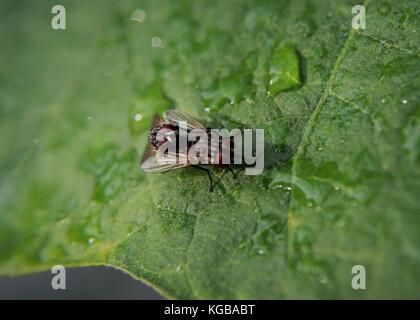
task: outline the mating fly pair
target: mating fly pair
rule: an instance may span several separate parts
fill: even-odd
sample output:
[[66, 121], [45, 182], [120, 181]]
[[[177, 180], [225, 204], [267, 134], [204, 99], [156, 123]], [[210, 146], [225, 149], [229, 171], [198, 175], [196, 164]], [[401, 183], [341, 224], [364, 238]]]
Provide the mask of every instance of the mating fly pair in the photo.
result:
[[[234, 142], [231, 137], [227, 142], [220, 136], [215, 139], [210, 138], [214, 131], [210, 128], [206, 128], [199, 122], [177, 109], [167, 110], [163, 115], [163, 118], [157, 115], [153, 118], [153, 126], [149, 135], [149, 145], [142, 159], [141, 168], [148, 173], [160, 173], [179, 168], [190, 166], [206, 171], [210, 180], [210, 192], [214, 189], [212, 177], [209, 170], [197, 164], [189, 158], [190, 151], [204, 146], [201, 140], [187, 141], [184, 148], [180, 147], [179, 141], [181, 135], [187, 136], [198, 129], [207, 134], [207, 142], [203, 149], [207, 152], [204, 156], [208, 158], [205, 164], [214, 164], [229, 169], [235, 178], [236, 175], [228, 164], [222, 163], [222, 155], [229, 153], [229, 158], [233, 164], [234, 146]], [[159, 148], [165, 143], [171, 147], [165, 149], [164, 154], [159, 155]], [[181, 123], [186, 124], [185, 128], [180, 126]]]

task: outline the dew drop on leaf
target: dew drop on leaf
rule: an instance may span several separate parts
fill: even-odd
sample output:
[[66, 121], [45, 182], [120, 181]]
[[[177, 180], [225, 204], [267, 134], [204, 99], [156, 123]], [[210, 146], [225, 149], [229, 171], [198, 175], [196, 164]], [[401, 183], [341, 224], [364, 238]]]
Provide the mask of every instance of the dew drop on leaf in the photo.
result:
[[352, 207], [354, 207], [358, 206], [358, 204], [357, 200], [352, 200], [350, 203]]
[[325, 274], [320, 274], [318, 279], [321, 284], [326, 284], [328, 280]]
[[143, 117], [141, 113], [136, 113], [134, 117], [134, 120], [138, 122], [139, 120], [140, 122]]
[[274, 51], [271, 58], [269, 70], [269, 93], [273, 95], [283, 91], [288, 91], [297, 89], [301, 87], [302, 83], [300, 65], [300, 59], [297, 50], [294, 46], [287, 44], [288, 45], [280, 44]]

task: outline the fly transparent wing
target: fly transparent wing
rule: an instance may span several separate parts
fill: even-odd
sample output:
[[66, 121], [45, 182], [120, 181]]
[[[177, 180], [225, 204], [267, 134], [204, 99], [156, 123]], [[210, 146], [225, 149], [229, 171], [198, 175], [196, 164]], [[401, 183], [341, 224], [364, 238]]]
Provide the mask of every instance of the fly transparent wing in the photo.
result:
[[171, 163], [160, 163], [155, 155], [148, 158], [144, 161], [142, 162], [141, 167], [145, 172], [150, 173], [159, 173], [168, 171], [188, 166], [191, 164], [189, 163], [180, 163], [179, 159], [177, 162]]
[[193, 129], [197, 128], [201, 129], [205, 129], [205, 127], [198, 121], [181, 111], [177, 109], [172, 109], [167, 111], [163, 114], [163, 118], [165, 122], [175, 125], [179, 125], [179, 121], [183, 121], [187, 122], [187, 129]]

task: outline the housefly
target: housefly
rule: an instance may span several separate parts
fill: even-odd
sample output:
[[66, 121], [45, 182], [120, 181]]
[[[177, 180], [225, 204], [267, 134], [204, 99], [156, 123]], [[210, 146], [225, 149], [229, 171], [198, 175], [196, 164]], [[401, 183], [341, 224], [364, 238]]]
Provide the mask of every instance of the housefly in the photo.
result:
[[[192, 166], [207, 172], [210, 182], [210, 191], [213, 191], [213, 180], [208, 169], [193, 163], [188, 158], [189, 151], [199, 143], [203, 143], [200, 140], [196, 141], [187, 141], [185, 148], [181, 149], [179, 143], [177, 143], [178, 139], [182, 133], [188, 135], [193, 129], [199, 129], [206, 133], [208, 139], [206, 148], [208, 160], [207, 164], [214, 164], [227, 168], [236, 177], [237, 173], [235, 174], [228, 164], [222, 164], [222, 154], [227, 152], [233, 160], [234, 144], [233, 136], [226, 142], [220, 135], [215, 139], [211, 139], [212, 129], [204, 126], [200, 122], [181, 111], [177, 109], [172, 109], [165, 112], [162, 117], [156, 115], [153, 120], [152, 128], [149, 134], [149, 145], [141, 161], [141, 168], [148, 173], [160, 173], [184, 167]], [[165, 151], [165, 157], [167, 161], [158, 161], [157, 151], [163, 143], [172, 144], [173, 148]], [[181, 122], [185, 123], [186, 127], [179, 126]]]

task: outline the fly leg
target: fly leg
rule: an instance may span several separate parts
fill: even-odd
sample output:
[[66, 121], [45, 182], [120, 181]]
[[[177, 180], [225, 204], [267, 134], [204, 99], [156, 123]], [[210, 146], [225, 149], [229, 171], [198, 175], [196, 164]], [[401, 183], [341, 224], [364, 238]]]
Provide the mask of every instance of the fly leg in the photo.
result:
[[228, 165], [223, 168], [225, 168], [231, 173], [234, 179], [237, 179], [239, 173], [243, 171], [244, 169], [245, 171], [245, 167], [243, 167], [239, 169], [236, 172]]
[[245, 170], [245, 167], [241, 167], [243, 168], [238, 169], [235, 174], [235, 179], [237, 177], [239, 173]]
[[231, 173], [234, 179], [238, 178], [237, 177], [237, 175], [229, 165], [228, 165], [224, 167], [226, 169]]
[[210, 180], [210, 185], [209, 192], [213, 192], [214, 190], [213, 180], [209, 169], [202, 167], [198, 165], [196, 165], [192, 166], [196, 168], [207, 172], [209, 180]]

